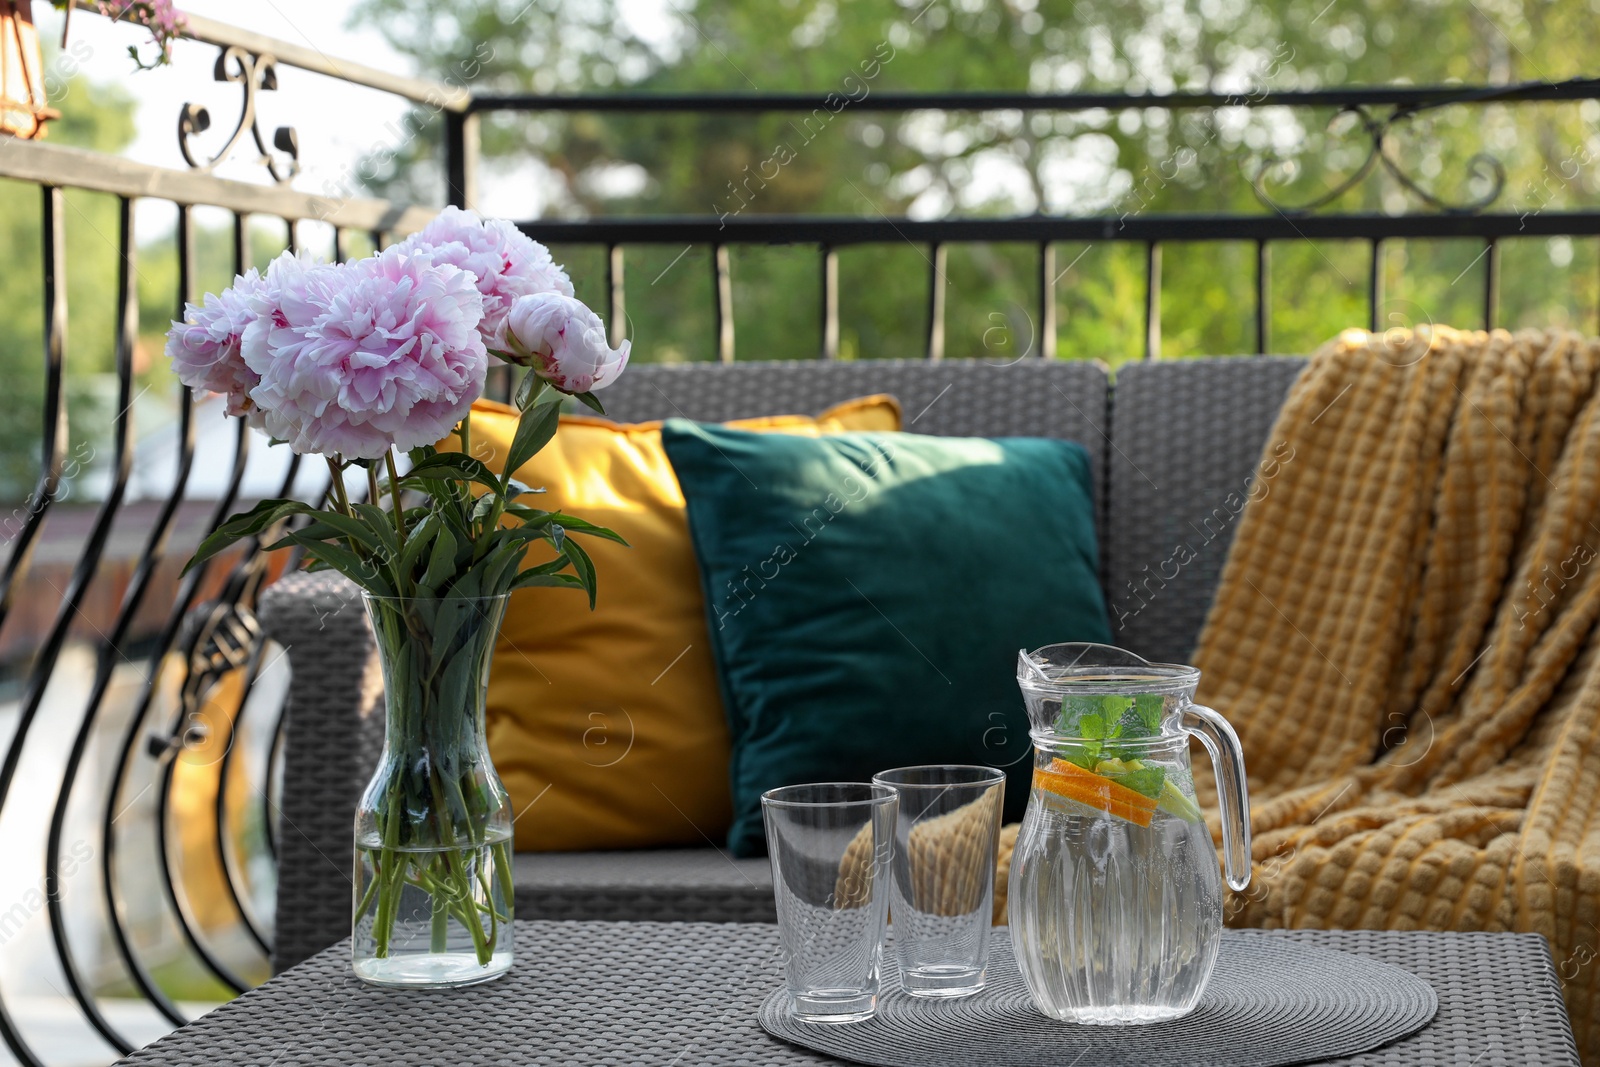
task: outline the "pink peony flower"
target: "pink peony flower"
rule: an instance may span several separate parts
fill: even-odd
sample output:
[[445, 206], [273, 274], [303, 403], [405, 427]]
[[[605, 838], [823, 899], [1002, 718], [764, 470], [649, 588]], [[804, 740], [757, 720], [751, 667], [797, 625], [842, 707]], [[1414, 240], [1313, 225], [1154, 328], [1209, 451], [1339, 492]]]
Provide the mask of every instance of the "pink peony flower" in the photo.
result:
[[181, 382], [192, 389], [225, 395], [228, 414], [246, 417], [254, 425], [260, 426], [261, 417], [249, 398], [249, 392], [259, 383], [259, 376], [245, 364], [240, 349], [242, 335], [256, 316], [251, 302], [266, 284], [253, 267], [219, 295], [207, 293], [200, 305], [185, 304], [184, 321], [174, 321], [169, 331], [165, 350]]
[[513, 305], [507, 320], [507, 340], [512, 361], [531, 368], [533, 372], [564, 392], [576, 394], [600, 389], [614, 381], [627, 365], [631, 344], [625, 339], [617, 350], [610, 349], [602, 319], [583, 303], [567, 295], [548, 293], [521, 297]]
[[521, 296], [552, 292], [570, 296], [575, 292], [567, 274], [554, 263], [547, 248], [524, 235], [511, 223], [502, 219], [483, 220], [476, 212], [448, 206], [423, 229], [401, 244], [410, 249], [432, 248], [435, 263], [447, 263], [474, 275], [477, 289], [483, 297], [484, 314], [479, 328], [488, 349], [500, 353], [507, 351], [505, 324], [510, 307]]
[[482, 390], [488, 359], [479, 331], [483, 302], [471, 274], [437, 260], [431, 251], [394, 246], [369, 259], [342, 266], [311, 264], [290, 256], [279, 257], [268, 270], [267, 284], [252, 302], [258, 318], [244, 332], [240, 350], [247, 366], [261, 378], [249, 394], [262, 413], [264, 430], [299, 453], [339, 455], [347, 459], [378, 459], [393, 446], [404, 450], [440, 440], [460, 421]]

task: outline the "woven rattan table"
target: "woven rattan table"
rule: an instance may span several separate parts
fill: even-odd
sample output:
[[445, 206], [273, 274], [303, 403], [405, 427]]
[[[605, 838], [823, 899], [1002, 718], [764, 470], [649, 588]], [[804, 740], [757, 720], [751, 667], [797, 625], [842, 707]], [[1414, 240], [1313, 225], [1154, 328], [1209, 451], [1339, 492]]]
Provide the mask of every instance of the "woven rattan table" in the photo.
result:
[[[329, 1065], [666, 1065], [722, 1067], [837, 1063], [825, 1057], [784, 1044], [764, 1032], [757, 1021], [759, 1006], [780, 979], [776, 926], [752, 923], [518, 922], [516, 932], [517, 963], [510, 975], [489, 984], [447, 992], [395, 992], [366, 987], [351, 975], [346, 944], [333, 947], [123, 1061], [129, 1064], [218, 1067]], [[1576, 1067], [1579, 1063], [1547, 945], [1538, 935], [1300, 931], [1269, 934], [1371, 956], [1402, 966], [1431, 983], [1438, 994], [1439, 1012], [1427, 1028], [1386, 1048], [1336, 1062], [1347, 1067], [1438, 1065]]]

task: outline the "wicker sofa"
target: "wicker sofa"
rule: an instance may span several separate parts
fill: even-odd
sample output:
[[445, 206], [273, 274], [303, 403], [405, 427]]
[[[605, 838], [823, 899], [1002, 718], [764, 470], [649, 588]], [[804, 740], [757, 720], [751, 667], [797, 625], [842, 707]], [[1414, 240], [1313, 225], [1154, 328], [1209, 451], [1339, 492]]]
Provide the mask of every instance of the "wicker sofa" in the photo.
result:
[[[1102, 578], [1118, 643], [1156, 660], [1186, 659], [1203, 622], [1251, 476], [1279, 406], [1305, 361], [1293, 358], [1237, 357], [1140, 363], [1121, 368], [1112, 384], [1103, 366], [1091, 361], [1026, 361], [1000, 367], [979, 362], [775, 362], [634, 367], [603, 397], [612, 416], [628, 421], [678, 416], [711, 421], [783, 412], [812, 412], [854, 396], [887, 391], [901, 399], [908, 431], [951, 436], [1048, 436], [1075, 440], [1087, 447], [1098, 474]], [[343, 579], [298, 573], [264, 592], [259, 612], [268, 635], [287, 649], [291, 670], [278, 845], [279, 876], [274, 967], [280, 971], [348, 934], [353, 810], [382, 744], [381, 686], [357, 591]], [[538, 918], [772, 921], [773, 903], [767, 861], [731, 859], [708, 839], [706, 848], [652, 851], [517, 854], [515, 871], [517, 916]], [[1193, 551], [1180, 567], [1173, 558], [1179, 544]]]

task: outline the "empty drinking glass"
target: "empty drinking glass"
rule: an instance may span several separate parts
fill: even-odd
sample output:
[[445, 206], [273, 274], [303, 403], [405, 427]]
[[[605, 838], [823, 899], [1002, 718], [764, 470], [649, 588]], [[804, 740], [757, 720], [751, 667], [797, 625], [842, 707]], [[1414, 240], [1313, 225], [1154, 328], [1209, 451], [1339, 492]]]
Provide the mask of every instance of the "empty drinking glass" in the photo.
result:
[[871, 1017], [877, 1007], [888, 904], [889, 859], [894, 840], [895, 792], [889, 787], [864, 783], [826, 783], [783, 787], [763, 793], [762, 802], [787, 984], [794, 1016], [808, 1022], [853, 1022]]
[[989, 767], [932, 765], [901, 768], [878, 773], [873, 782], [894, 788], [899, 795], [893, 868], [892, 916], [895, 952], [904, 990], [915, 997], [960, 997], [978, 992], [985, 984], [998, 843], [1004, 792], [1004, 772]]

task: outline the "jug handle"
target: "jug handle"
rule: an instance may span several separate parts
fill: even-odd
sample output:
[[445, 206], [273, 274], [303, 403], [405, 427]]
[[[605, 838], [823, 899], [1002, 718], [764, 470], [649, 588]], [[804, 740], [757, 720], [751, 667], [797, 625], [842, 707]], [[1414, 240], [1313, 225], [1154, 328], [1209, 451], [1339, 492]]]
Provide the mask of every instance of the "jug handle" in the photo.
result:
[[1184, 730], [1200, 740], [1209, 754], [1214, 768], [1220, 808], [1225, 875], [1229, 886], [1237, 892], [1248, 888], [1251, 875], [1251, 835], [1248, 792], [1242, 748], [1235, 732], [1225, 718], [1213, 709], [1190, 703], [1184, 709]]

